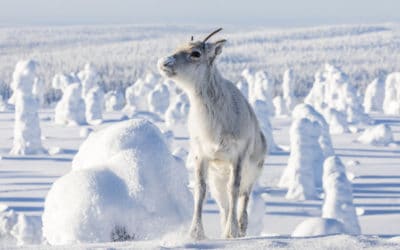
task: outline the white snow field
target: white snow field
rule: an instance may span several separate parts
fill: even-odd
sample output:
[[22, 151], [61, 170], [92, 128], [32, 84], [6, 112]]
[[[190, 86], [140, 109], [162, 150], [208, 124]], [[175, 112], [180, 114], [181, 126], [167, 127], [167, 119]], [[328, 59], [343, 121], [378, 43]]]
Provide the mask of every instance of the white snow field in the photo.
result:
[[[209, 27], [111, 26], [9, 28], [0, 27], [0, 114], [0, 249], [308, 249], [400, 249], [400, 116], [385, 112], [383, 93], [377, 89], [391, 72], [400, 72], [400, 26], [395, 24], [380, 24], [288, 29], [259, 29], [238, 30], [228, 27], [222, 36], [230, 41], [218, 62], [222, 73], [239, 86], [256, 108], [258, 117], [276, 146], [267, 157], [249, 209], [249, 237], [230, 240], [220, 239], [219, 209], [211, 196], [207, 196], [203, 213], [206, 241], [193, 242], [187, 236], [192, 200], [186, 184], [191, 182], [191, 159], [186, 119], [190, 104], [186, 96], [176, 89], [173, 83], [161, 79], [156, 72], [156, 60], [193, 36], [198, 39]], [[43, 151], [22, 156], [10, 154], [14, 139], [14, 110], [6, 102], [11, 94], [9, 85], [16, 62], [31, 56], [38, 64], [36, 72], [45, 84], [45, 103], [38, 111]], [[314, 84], [334, 82], [338, 79], [345, 82], [343, 102], [344, 108], [333, 106], [323, 114], [318, 113], [318, 103], [323, 103], [323, 97], [315, 94], [312, 105], [301, 104]], [[307, 185], [312, 185], [310, 196], [295, 191], [296, 196], [286, 198], [288, 186], [278, 184], [287, 165], [295, 171], [289, 178], [300, 178], [293, 190], [300, 190]], [[346, 120], [353, 115], [363, 115], [363, 100], [371, 120], [367, 124]], [[359, 222], [359, 230], [348, 230], [345, 219]], [[332, 65], [328, 82], [322, 73], [326, 63]], [[322, 160], [334, 156], [339, 160], [322, 167]], [[85, 114], [86, 105], [93, 107], [90, 120]], [[391, 88], [397, 90], [397, 78], [391, 76]], [[371, 85], [364, 99], [364, 89], [375, 79], [383, 79]], [[323, 178], [321, 170], [332, 171], [327, 178]], [[88, 98], [81, 96], [82, 88], [86, 88]], [[106, 94], [96, 95], [96, 87]], [[317, 162], [318, 167], [303, 166]], [[390, 102], [397, 103], [394, 97], [389, 96]], [[351, 207], [350, 215], [343, 211]]]

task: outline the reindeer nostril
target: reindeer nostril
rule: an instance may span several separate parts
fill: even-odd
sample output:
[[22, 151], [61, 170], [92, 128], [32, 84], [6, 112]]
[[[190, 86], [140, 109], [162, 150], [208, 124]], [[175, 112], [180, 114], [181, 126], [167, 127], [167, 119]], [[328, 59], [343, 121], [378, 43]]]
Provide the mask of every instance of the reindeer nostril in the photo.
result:
[[169, 67], [173, 66], [175, 62], [175, 58], [173, 57], [169, 57], [165, 58], [165, 59], [163, 63], [164, 68], [165, 67]]

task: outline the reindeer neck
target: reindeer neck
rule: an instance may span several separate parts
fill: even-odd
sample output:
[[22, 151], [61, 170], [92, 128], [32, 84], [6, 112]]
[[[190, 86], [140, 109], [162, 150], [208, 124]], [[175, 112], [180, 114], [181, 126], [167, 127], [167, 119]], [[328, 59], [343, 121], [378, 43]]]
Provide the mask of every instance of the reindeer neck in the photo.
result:
[[210, 71], [195, 84], [196, 88], [189, 94], [189, 99], [193, 102], [201, 103], [206, 104], [214, 104], [217, 102], [222, 100], [223, 93], [221, 84], [223, 79], [218, 70], [215, 66], [210, 68]]

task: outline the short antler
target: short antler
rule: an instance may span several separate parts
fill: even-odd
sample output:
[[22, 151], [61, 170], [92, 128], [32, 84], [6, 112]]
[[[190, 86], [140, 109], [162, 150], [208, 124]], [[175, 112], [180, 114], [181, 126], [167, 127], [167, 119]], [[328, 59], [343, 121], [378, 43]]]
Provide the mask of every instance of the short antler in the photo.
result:
[[222, 30], [222, 28], [220, 28], [216, 30], [209, 34], [203, 41], [204, 42], [205, 42], [214, 35]]

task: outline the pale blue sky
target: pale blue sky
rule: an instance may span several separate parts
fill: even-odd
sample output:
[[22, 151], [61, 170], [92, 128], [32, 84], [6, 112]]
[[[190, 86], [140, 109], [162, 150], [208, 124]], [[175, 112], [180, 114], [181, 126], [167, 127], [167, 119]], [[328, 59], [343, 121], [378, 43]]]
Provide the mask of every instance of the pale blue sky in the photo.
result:
[[0, 25], [33, 25], [64, 24], [133, 24], [137, 23], [178, 24], [217, 24], [279, 26], [295, 26], [329, 24], [358, 23], [400, 22], [400, 0], [264, 0], [244, 0], [240, 1], [200, 0], [194, 1], [184, 0], [57, 0], [0, 0]]

